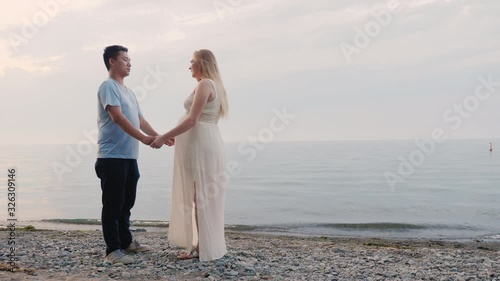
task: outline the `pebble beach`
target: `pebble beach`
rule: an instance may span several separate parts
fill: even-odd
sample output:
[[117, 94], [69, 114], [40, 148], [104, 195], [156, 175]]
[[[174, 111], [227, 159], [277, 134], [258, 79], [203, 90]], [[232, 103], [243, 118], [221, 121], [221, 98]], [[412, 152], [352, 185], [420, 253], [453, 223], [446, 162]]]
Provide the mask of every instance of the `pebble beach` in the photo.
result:
[[215, 261], [201, 262], [197, 259], [189, 260], [179, 260], [175, 257], [182, 250], [167, 243], [167, 228], [163, 231], [146, 231], [142, 229], [134, 232], [134, 237], [142, 243], [152, 247], [152, 251], [133, 255], [136, 262], [130, 265], [110, 264], [104, 262], [104, 245], [101, 230], [33, 230], [16, 231], [16, 257], [18, 261], [14, 268], [9, 263], [7, 239], [8, 231], [1, 231], [4, 235], [4, 249], [0, 257], [0, 280], [74, 280], [268, 280], [500, 280], [500, 241], [448, 241], [420, 239], [416, 240], [405, 240], [335, 237], [307, 237], [227, 231], [226, 236], [228, 252], [224, 258]]

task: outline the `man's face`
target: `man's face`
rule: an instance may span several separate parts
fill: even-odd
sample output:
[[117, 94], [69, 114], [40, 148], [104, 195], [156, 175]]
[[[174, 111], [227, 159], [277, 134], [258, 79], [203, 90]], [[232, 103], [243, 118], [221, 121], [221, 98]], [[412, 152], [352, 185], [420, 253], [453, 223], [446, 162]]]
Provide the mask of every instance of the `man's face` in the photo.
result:
[[110, 69], [114, 72], [123, 76], [124, 77], [128, 76], [130, 73], [131, 65], [129, 56], [127, 52], [121, 51], [120, 50], [119, 54], [116, 59], [110, 59], [110, 65], [111, 65]]

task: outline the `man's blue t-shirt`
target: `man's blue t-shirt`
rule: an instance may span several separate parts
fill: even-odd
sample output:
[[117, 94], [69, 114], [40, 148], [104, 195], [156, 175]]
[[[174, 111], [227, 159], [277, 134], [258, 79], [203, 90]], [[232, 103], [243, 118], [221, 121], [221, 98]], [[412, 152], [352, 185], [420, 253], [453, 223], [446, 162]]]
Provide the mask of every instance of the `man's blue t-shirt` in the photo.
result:
[[109, 114], [106, 110], [106, 106], [120, 106], [123, 114], [136, 129], [140, 129], [140, 122], [139, 116], [142, 114], [135, 96], [131, 90], [123, 90], [119, 84], [114, 80], [110, 78], [102, 83], [98, 91], [98, 126], [99, 130], [98, 139], [98, 149], [97, 158], [111, 158], [134, 159], [138, 159], [139, 141], [129, 135], [114, 122]]

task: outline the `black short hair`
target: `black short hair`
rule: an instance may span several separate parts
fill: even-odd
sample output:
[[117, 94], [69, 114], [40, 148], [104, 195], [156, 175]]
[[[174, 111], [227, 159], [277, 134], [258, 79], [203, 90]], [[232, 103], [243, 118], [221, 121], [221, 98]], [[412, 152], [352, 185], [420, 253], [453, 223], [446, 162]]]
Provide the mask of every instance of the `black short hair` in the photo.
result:
[[109, 46], [105, 47], [103, 57], [105, 65], [108, 71], [109, 71], [110, 68], [109, 61], [110, 58], [116, 59], [119, 54], [120, 51], [127, 52], [128, 52], [128, 48], [125, 47], [120, 45], [111, 45], [113, 46]]

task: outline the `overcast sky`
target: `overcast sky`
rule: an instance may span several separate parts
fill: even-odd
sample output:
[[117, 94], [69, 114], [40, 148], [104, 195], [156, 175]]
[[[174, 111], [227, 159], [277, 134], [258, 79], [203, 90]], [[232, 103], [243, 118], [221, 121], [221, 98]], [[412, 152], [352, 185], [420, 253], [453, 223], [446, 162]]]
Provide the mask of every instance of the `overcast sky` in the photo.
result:
[[[189, 0], [185, 1], [171, 0], [25, 0], [21, 1], [1, 0], [0, 19], [0, 143], [77, 143], [97, 126], [97, 88], [108, 75], [102, 60], [103, 47], [117, 43], [128, 47], [132, 63], [131, 75], [124, 82], [136, 91], [143, 113], [156, 130], [162, 133], [172, 128], [184, 113], [183, 102], [196, 85], [188, 69], [193, 50], [210, 48], [217, 57], [228, 94], [230, 109], [229, 118], [220, 122], [223, 138], [228, 142], [239, 142], [256, 137], [281, 141], [421, 138], [430, 137], [433, 129], [442, 128], [448, 136], [458, 138], [500, 138], [500, 15], [500, 1], [451, 1], [415, 0], [411, 1], [301, 0]], [[290, 115], [285, 121], [271, 122], [285, 111]]]

